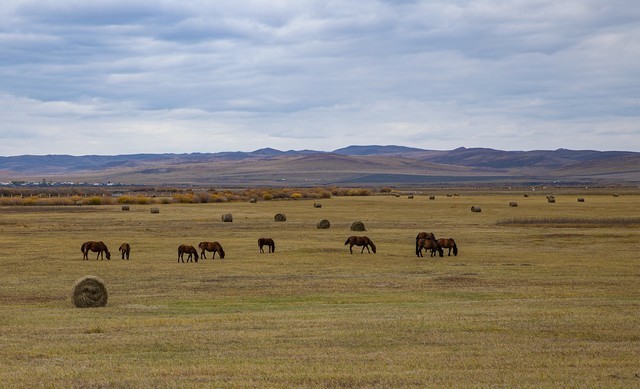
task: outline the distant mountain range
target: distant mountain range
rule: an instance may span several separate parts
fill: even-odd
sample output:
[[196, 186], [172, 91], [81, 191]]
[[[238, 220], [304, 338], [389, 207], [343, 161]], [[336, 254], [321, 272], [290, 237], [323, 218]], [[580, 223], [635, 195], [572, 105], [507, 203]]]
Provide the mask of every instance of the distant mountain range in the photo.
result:
[[534, 184], [560, 182], [567, 184], [613, 185], [635, 185], [640, 184], [640, 152], [569, 150], [504, 151], [485, 148], [459, 148], [447, 151], [429, 150], [399, 146], [370, 146], [350, 146], [329, 152], [309, 150], [287, 151], [265, 148], [249, 152], [232, 152], [176, 154], [88, 155], [84, 156], [52, 155], [0, 157], [0, 181], [21, 180], [43, 180], [102, 182], [120, 182], [128, 184], [169, 185], [252, 186], [313, 186], [336, 185], [341, 186], [388, 185], [419, 186], [424, 185], [462, 185], [484, 183]]

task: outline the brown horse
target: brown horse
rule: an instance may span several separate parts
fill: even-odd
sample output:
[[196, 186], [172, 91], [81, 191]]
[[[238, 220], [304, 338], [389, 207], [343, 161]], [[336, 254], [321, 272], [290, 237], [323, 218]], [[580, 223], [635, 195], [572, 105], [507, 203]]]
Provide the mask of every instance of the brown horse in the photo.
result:
[[96, 261], [100, 257], [102, 261], [104, 258], [103, 252], [104, 254], [105, 252], [107, 260], [110, 260], [110, 253], [106, 245], [101, 241], [96, 242], [94, 241], [89, 241], [82, 244], [81, 249], [82, 254], [83, 252], [83, 260], [88, 260], [88, 252], [90, 251], [97, 252]]
[[443, 248], [448, 248], [448, 256], [452, 255], [451, 254], [452, 249], [453, 249], [453, 253], [456, 257], [458, 253], [458, 248], [456, 243], [453, 238], [441, 238], [439, 239], [438, 240], [438, 244]]
[[418, 240], [418, 256], [423, 258], [422, 250], [426, 250], [430, 251], [430, 256], [432, 257], [436, 255], [437, 250], [442, 258], [443, 256], [443, 248], [438, 245], [437, 241], [432, 240], [427, 238], [422, 238]]
[[184, 244], [179, 246], [178, 251], [178, 261], [184, 263], [184, 261], [183, 257], [185, 253], [188, 254], [187, 262], [193, 262], [192, 258], [195, 258], [195, 262], [197, 263], [199, 258], [197, 251], [193, 246], [189, 245], [184, 245]]
[[200, 242], [198, 246], [201, 250], [201, 254], [200, 255], [202, 259], [206, 259], [206, 255], [205, 251], [209, 251], [214, 253], [213, 254], [212, 259], [215, 259], [215, 256], [216, 252], [219, 253], [220, 259], [224, 259], [225, 257], [225, 253], [222, 247], [219, 242], [215, 241], [213, 242]]
[[120, 247], [119, 246], [119, 251], [120, 251], [122, 255], [122, 259], [125, 259], [129, 260], [130, 252], [130, 245], [127, 243], [122, 243]]
[[438, 248], [438, 245], [435, 237], [433, 233], [429, 232], [420, 232], [416, 237], [416, 256], [421, 257], [422, 255], [421, 251], [419, 247], [419, 240], [422, 239], [427, 239], [431, 241], [432, 242], [432, 246], [439, 252], [441, 257], [443, 256], [443, 251], [441, 247]]
[[271, 253], [275, 252], [275, 244], [272, 238], [259, 238], [258, 241], [258, 245], [260, 253], [264, 253], [263, 246], [268, 246], [268, 252]]
[[355, 246], [362, 246], [361, 254], [364, 250], [366, 248], [370, 254], [369, 246], [374, 253], [376, 253], [376, 247], [372, 240], [366, 236], [351, 236], [346, 240], [345, 245], [349, 244], [350, 253], [353, 254], [352, 248], [355, 244]]

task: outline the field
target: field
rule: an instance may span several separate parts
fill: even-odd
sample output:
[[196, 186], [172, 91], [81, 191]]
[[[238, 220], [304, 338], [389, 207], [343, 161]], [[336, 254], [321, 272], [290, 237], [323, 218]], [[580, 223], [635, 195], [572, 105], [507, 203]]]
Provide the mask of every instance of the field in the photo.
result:
[[[0, 207], [0, 381], [4, 387], [455, 387], [463, 386], [542, 387], [640, 387], [640, 242], [638, 214], [640, 195], [631, 193], [613, 197], [610, 193], [560, 194], [552, 205], [538, 192], [525, 198], [520, 190], [512, 193], [465, 193], [450, 197], [438, 192], [434, 201], [425, 195], [401, 196], [336, 197], [321, 200], [321, 209], [305, 200], [204, 204], [161, 204], [159, 214], [151, 214], [147, 205], [132, 205], [130, 211], [122, 211], [120, 206]], [[87, 274], [102, 278], [110, 295], [107, 307], [80, 309], [72, 306], [70, 296], [73, 283]], [[433, 231], [437, 237], [455, 237], [460, 249], [459, 256], [415, 257], [415, 235], [421, 231]], [[184, 242], [196, 246], [202, 240], [219, 240], [227, 254], [225, 261], [207, 259], [194, 263], [177, 263], [177, 247]], [[81, 242], [102, 239], [112, 251], [111, 260], [82, 260]], [[344, 242], [349, 235], [367, 235], [377, 244], [377, 254], [350, 253]], [[262, 236], [275, 239], [276, 253], [259, 254], [256, 240]], [[121, 260], [116, 249], [123, 241], [132, 244], [131, 260]], [[365, 233], [352, 233], [348, 227], [359, 219], [368, 227]], [[332, 222], [329, 230], [315, 228], [322, 218]], [[233, 223], [221, 223], [222, 213], [233, 213]], [[285, 213], [287, 222], [274, 222], [275, 213]], [[482, 213], [471, 213], [471, 205], [481, 206]]]

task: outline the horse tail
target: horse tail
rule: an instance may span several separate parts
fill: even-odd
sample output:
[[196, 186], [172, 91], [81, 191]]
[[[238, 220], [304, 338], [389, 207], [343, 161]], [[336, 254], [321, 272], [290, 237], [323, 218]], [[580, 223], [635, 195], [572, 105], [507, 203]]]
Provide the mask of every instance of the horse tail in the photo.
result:
[[453, 239], [451, 239], [451, 240], [453, 244], [453, 250], [454, 256], [457, 256], [458, 252], [458, 250], [457, 245]]
[[419, 243], [420, 235], [419, 233], [416, 237], [416, 241], [415, 250], [417, 256], [419, 256]]
[[272, 252], [275, 252], [275, 242], [274, 241], [270, 242], [272, 243]]
[[85, 243], [84, 242], [81, 246], [81, 252], [83, 253], [85, 252], [85, 248], [87, 244]]

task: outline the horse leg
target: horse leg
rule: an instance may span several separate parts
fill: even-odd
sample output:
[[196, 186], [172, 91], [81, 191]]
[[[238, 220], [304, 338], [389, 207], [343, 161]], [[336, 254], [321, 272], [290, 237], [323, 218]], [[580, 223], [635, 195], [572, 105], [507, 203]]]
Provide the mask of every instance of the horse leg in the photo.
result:
[[352, 248], [353, 246], [353, 244], [350, 244], [350, 253], [353, 254]]

